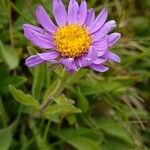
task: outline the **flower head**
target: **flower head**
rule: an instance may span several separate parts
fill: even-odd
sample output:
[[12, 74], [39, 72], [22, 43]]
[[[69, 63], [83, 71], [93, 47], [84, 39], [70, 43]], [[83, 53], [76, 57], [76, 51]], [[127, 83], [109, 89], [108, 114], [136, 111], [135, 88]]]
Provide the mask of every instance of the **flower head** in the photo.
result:
[[69, 0], [68, 10], [67, 12], [61, 0], [53, 0], [53, 12], [55, 20], [57, 24], [56, 26], [51, 20], [42, 6], [38, 6], [36, 10], [36, 18], [40, 26], [40, 27], [35, 26], [28, 24], [23, 24], [24, 33], [25, 37], [32, 42], [32, 44], [39, 47], [48, 50], [42, 53], [38, 53], [26, 59], [26, 65], [29, 67], [33, 67], [37, 65], [42, 63], [47, 62], [55, 64], [60, 64], [64, 66], [66, 70], [72, 73], [75, 72], [81, 68], [87, 67], [99, 72], [104, 72], [108, 70], [108, 67], [104, 66], [104, 62], [112, 60], [110, 61], [120, 62], [120, 58], [115, 54], [109, 51], [110, 47], [111, 47], [117, 42], [120, 37], [119, 33], [110, 33], [116, 26], [116, 22], [113, 20], [107, 21], [108, 12], [106, 8], [103, 8], [99, 14], [95, 19], [95, 12], [91, 9], [87, 9], [87, 4], [85, 0], [82, 1], [80, 5], [78, 4], [76, 0]]

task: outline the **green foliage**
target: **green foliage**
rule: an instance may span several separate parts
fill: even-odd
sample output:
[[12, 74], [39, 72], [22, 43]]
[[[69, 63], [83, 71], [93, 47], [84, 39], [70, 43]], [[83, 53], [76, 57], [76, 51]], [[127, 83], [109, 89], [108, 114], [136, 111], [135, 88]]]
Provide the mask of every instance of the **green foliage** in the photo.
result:
[[[120, 32], [122, 37], [118, 44], [111, 49], [120, 56], [122, 61], [120, 64], [110, 62], [107, 64], [111, 69], [105, 73], [98, 73], [87, 69], [83, 69], [74, 74], [63, 76], [62, 67], [48, 64], [44, 64], [30, 69], [26, 67], [24, 63], [26, 58], [30, 55], [43, 51], [32, 46], [23, 35], [22, 26], [25, 23], [37, 24], [35, 20], [34, 13], [35, 9], [38, 4], [42, 4], [51, 16], [52, 14], [52, 0], [38, 0], [30, 1], [26, 0], [22, 1], [18, 0], [13, 1], [7, 0], [1, 0], [0, 3], [0, 150], [29, 150], [33, 149], [42, 150], [150, 150], [150, 129], [149, 122], [150, 111], [149, 107], [150, 101], [150, 88], [149, 84], [150, 78], [150, 54], [149, 49], [150, 45], [149, 14], [149, 8], [150, 4], [149, 0], [129, 0], [125, 1], [121, 0], [87, 0], [89, 7], [93, 7], [97, 14], [104, 5], [109, 9], [109, 18], [116, 20], [118, 26], [115, 32]], [[44, 106], [47, 100], [49, 100], [48, 107]], [[63, 0], [67, 4], [68, 0]]]
[[68, 141], [69, 145], [70, 144], [79, 150], [85, 150], [83, 149], [90, 150], [101, 150], [101, 148], [97, 145], [99, 144], [94, 143], [96, 142], [87, 138], [79, 137], [75, 138], [74, 138]]
[[87, 99], [81, 91], [79, 88], [77, 93], [78, 97], [78, 103], [79, 107], [84, 111], [82, 112], [87, 112], [89, 108], [89, 104]]
[[15, 50], [10, 47], [5, 48], [1, 41], [0, 42], [0, 55], [1, 57], [8, 66], [10, 69], [14, 69], [17, 68], [17, 67], [19, 63], [19, 59]]
[[0, 85], [0, 93], [1, 95], [6, 94], [10, 91], [9, 90], [8, 86], [11, 85], [15, 85], [13, 86], [17, 87], [25, 83], [27, 80], [24, 76], [17, 76], [19, 75], [14, 76], [10, 75], [9, 72], [9, 71], [5, 65], [0, 65], [0, 80], [1, 78]]
[[72, 105], [68, 104], [54, 104], [49, 106], [44, 110], [43, 115], [44, 117], [55, 122], [59, 122], [60, 120], [61, 119], [62, 119], [67, 115], [71, 113], [80, 113], [81, 111], [81, 110], [77, 108]]
[[8, 150], [12, 141], [12, 134], [11, 130], [12, 130], [11, 126], [0, 130], [0, 140], [1, 138], [0, 143], [0, 149], [3, 150]]
[[74, 147], [78, 149], [76, 150], [85, 150], [83, 149], [92, 150], [101, 150], [100, 146], [98, 142], [99, 142], [99, 138], [96, 142], [94, 139], [95, 138], [93, 135], [93, 138], [90, 138], [85, 134], [90, 133], [88, 134], [93, 134], [92, 131], [86, 129], [72, 130], [73, 129], [69, 130], [59, 131], [58, 133], [54, 133], [66, 142], [70, 144]]
[[1, 0], [0, 4], [1, 8], [0, 6], [0, 13], [1, 11], [0, 16], [0, 29], [4, 29], [2, 28], [7, 24], [7, 20], [4, 18], [7, 18], [7, 6], [5, 0]]
[[34, 99], [35, 98], [30, 95], [26, 94], [20, 90], [16, 89], [15, 87], [10, 85], [9, 88], [11, 93], [15, 99], [17, 101], [24, 105], [29, 106], [34, 106], [35, 108], [39, 108], [39, 103]]
[[44, 75], [45, 71], [45, 66], [43, 65], [39, 66], [41, 67], [35, 68], [33, 75], [34, 77], [32, 88], [32, 93], [35, 98], [39, 99], [41, 94], [41, 91], [43, 87], [45, 74]]

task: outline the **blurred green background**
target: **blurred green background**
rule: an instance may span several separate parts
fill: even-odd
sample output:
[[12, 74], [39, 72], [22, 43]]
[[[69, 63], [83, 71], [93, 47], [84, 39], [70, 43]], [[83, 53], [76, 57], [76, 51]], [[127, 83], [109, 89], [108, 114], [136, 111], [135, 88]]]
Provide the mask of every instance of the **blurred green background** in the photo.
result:
[[[51, 92], [55, 85], [55, 79], [59, 78], [61, 67], [53, 71], [52, 68], [48, 69], [49, 64], [44, 64], [32, 69], [28, 69], [24, 63], [27, 56], [41, 51], [34, 47], [23, 37], [22, 24], [27, 23], [36, 24], [34, 13], [36, 6], [42, 4], [52, 18], [52, 0], [0, 0], [0, 150], [28, 150], [32, 149], [47, 150], [150, 150], [150, 73], [150, 9], [150, 0], [87, 0], [88, 6], [94, 8], [97, 14], [105, 5], [109, 11], [109, 19], [115, 19], [118, 25], [115, 30], [121, 33], [122, 37], [118, 44], [111, 49], [120, 56], [122, 61], [121, 64], [110, 63], [106, 64], [111, 68], [107, 73], [97, 73], [90, 70], [83, 69], [68, 78], [66, 87], [63, 92], [64, 94], [59, 97], [57, 103], [58, 107], [56, 116], [50, 113], [42, 118], [33, 118], [33, 108], [27, 102], [23, 102], [29, 107], [20, 104], [15, 100], [19, 100], [14, 95], [16, 89], [8, 88], [11, 84], [22, 92], [32, 95], [37, 101], [41, 102], [46, 92]], [[68, 99], [75, 102], [72, 112], [59, 106], [59, 102]], [[79, 113], [75, 113], [79, 109], [83, 111]]]

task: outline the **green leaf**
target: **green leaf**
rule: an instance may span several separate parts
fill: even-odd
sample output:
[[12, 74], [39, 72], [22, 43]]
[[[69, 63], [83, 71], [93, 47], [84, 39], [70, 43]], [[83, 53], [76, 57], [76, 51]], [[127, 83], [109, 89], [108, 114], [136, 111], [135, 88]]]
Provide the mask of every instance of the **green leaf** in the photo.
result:
[[75, 138], [74, 138], [68, 141], [69, 145], [70, 144], [78, 150], [101, 150], [100, 146], [97, 144], [96, 143], [96, 142], [90, 139], [83, 137], [77, 137]]
[[54, 104], [52, 105], [51, 105], [45, 109], [44, 114], [51, 115], [60, 114], [62, 114], [67, 113], [65, 114], [70, 113], [80, 113], [81, 111], [81, 110], [72, 105], [68, 104]]
[[87, 112], [89, 108], [89, 105], [88, 101], [81, 91], [80, 89], [77, 90], [78, 100], [78, 104], [79, 108], [81, 108], [83, 112]]
[[132, 139], [131, 138], [127, 133], [121, 126], [117, 125], [113, 125], [111, 126], [105, 126], [104, 130], [108, 133], [119, 138], [123, 140], [129, 144], [132, 144]]
[[56, 97], [59, 96], [65, 87], [66, 84], [65, 83], [67, 82], [67, 78], [68, 74], [67, 72], [63, 70], [62, 74], [59, 79], [58, 77], [48, 88], [45, 93], [43, 100], [43, 101], [47, 100], [50, 96], [54, 97], [52, 96]]
[[21, 85], [25, 82], [26, 82], [27, 79], [25, 77], [17, 76], [6, 76], [8, 75], [4, 76], [0, 79], [2, 79], [0, 83], [0, 93], [4, 94], [8, 92], [9, 90], [8, 86], [9, 88], [9, 85], [13, 85], [13, 86], [17, 87]]
[[43, 115], [44, 117], [51, 120], [52, 121], [57, 122], [57, 123], [61, 121], [61, 119], [60, 121], [61, 117], [63, 118], [67, 115], [73, 113], [80, 113], [81, 111], [81, 110], [72, 105], [68, 104], [54, 104], [49, 106], [44, 110]]
[[72, 125], [75, 124], [77, 121], [76, 115], [75, 114], [71, 114], [67, 116], [67, 120], [71, 126]]
[[45, 74], [45, 87], [47, 90], [50, 84], [51, 84], [53, 79], [51, 79], [52, 75], [52, 72], [51, 71], [47, 71], [50, 69], [47, 70], [48, 67], [49, 69], [49, 63], [47, 63], [45, 64], [46, 68], [45, 66], [46, 69]]
[[75, 103], [74, 101], [68, 98], [63, 94], [61, 94], [61, 95], [54, 99], [54, 101], [58, 104], [67, 104], [71, 105]]
[[9, 47], [5, 48], [7, 47], [4, 47], [4, 46], [0, 40], [0, 54], [5, 63], [7, 64], [10, 69], [14, 69], [17, 68], [17, 67], [19, 63], [19, 58], [15, 50], [16, 49], [13, 49]]
[[69, 78], [67, 82], [68, 85], [72, 85], [73, 84], [80, 81], [82, 77], [83, 78], [85, 75], [86, 77], [87, 71], [86, 69], [82, 69], [80, 70], [71, 76]]
[[43, 64], [35, 68], [33, 75], [34, 78], [33, 79], [32, 94], [36, 99], [39, 99], [41, 95], [41, 91], [43, 87], [44, 83], [45, 75], [45, 65]]
[[63, 70], [64, 70], [62, 66], [58, 64], [52, 64], [49, 68], [49, 70], [53, 70], [58, 76], [59, 77], [63, 76], [62, 75]]
[[118, 138], [130, 145], [132, 145], [133, 142], [131, 137], [129, 133], [120, 125], [116, 123], [113, 123], [115, 122], [108, 120], [110, 121], [106, 120], [107, 121], [103, 120], [99, 123], [99, 127], [102, 127], [102, 130], [106, 132], [104, 133], [106, 133], [113, 136]]
[[[79, 129], [74, 129], [72, 128], [59, 130], [57, 131], [53, 131], [53, 133], [67, 143], [71, 144], [74, 147], [78, 150], [101, 150], [101, 147], [99, 143], [101, 143], [101, 141], [103, 137], [101, 137], [98, 133], [100, 132], [98, 131], [95, 132], [93, 129], [84, 128], [80, 127]], [[95, 133], [99, 135], [98, 136], [96, 135], [95, 137]]]
[[0, 3], [1, 8], [0, 6], [0, 13], [1, 11], [0, 16], [0, 30], [4, 28], [8, 21], [8, 19], [5, 19], [8, 17], [7, 13], [8, 15], [6, 1], [5, 0], [1, 0]]
[[101, 149], [106, 150], [133, 150], [134, 148], [134, 146], [132, 146], [120, 140], [119, 138], [108, 136], [106, 141], [105, 139], [105, 144], [104, 142], [102, 147], [104, 147]]
[[38, 109], [40, 106], [39, 104], [31, 95], [23, 93], [22, 91], [15, 88], [14, 86], [10, 85], [9, 88], [11, 93], [15, 99], [17, 101], [24, 105], [29, 106], [33, 106]]
[[94, 95], [92, 94], [96, 95], [104, 93], [109, 93], [113, 94], [120, 93], [123, 91], [124, 91], [125, 85], [121, 83], [116, 80], [116, 81], [111, 80], [113, 79], [98, 80], [94, 80], [94, 78], [90, 79], [88, 78], [84, 80], [81, 80], [80, 84], [81, 86], [81, 92], [85, 95]]
[[0, 114], [0, 119], [2, 122], [3, 127], [6, 127], [8, 124], [8, 117], [7, 113], [5, 109], [5, 107], [1, 98], [0, 96], [0, 112], [1, 116]]
[[35, 55], [38, 51], [32, 46], [27, 46], [27, 49], [29, 53], [29, 55]]
[[5, 128], [1, 130], [0, 131], [0, 150], [8, 150], [12, 141], [12, 134], [11, 129], [12, 131], [12, 126]]
[[53, 93], [55, 88], [57, 87], [59, 83], [59, 79], [56, 80], [50, 85], [46, 91], [44, 96], [43, 101], [47, 100], [50, 94]]

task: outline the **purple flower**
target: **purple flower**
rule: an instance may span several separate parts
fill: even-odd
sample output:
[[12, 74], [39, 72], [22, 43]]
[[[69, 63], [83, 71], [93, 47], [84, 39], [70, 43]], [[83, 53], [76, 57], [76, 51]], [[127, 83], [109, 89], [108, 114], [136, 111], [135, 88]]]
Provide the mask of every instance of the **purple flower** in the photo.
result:
[[46, 62], [62, 65], [64, 66], [66, 70], [72, 73], [78, 71], [79, 69], [84, 67], [92, 69], [99, 72], [104, 72], [108, 70], [108, 67], [104, 66], [105, 61], [111, 61], [120, 62], [120, 58], [115, 54], [109, 51], [110, 47], [111, 47], [117, 42], [121, 35], [118, 33], [113, 33], [109, 34], [116, 26], [116, 22], [113, 20], [107, 21], [108, 12], [106, 8], [103, 8], [99, 14], [95, 19], [95, 12], [91, 9], [87, 9], [87, 4], [85, 0], [82, 1], [80, 5], [78, 4], [76, 0], [69, 0], [68, 10], [67, 12], [61, 0], [53, 0], [53, 12], [55, 20], [57, 25], [53, 23], [46, 12], [42, 6], [38, 6], [36, 10], [36, 18], [41, 27], [34, 26], [29, 24], [23, 24], [24, 33], [25, 37], [32, 42], [32, 44], [39, 47], [48, 50], [42, 53], [38, 53], [26, 59], [25, 64], [29, 67], [33, 67], [39, 64]]

